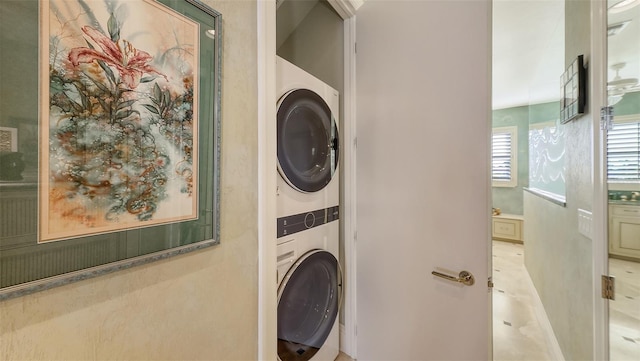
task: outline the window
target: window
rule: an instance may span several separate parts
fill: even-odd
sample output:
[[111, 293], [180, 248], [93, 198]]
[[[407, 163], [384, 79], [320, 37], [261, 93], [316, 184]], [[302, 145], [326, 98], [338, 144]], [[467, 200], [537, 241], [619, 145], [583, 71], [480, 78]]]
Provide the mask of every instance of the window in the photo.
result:
[[492, 185], [495, 187], [517, 187], [517, 127], [512, 127], [508, 127], [494, 128], [492, 134]]
[[607, 146], [607, 173], [609, 182], [640, 182], [640, 119], [637, 116], [633, 117], [621, 117], [615, 121], [613, 129], [608, 131]]

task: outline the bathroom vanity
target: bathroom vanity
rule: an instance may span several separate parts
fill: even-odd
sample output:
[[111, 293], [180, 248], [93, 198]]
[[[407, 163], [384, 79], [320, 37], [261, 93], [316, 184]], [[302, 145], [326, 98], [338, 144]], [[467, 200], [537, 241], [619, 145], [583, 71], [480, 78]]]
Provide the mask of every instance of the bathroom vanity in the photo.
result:
[[522, 215], [504, 214], [492, 216], [492, 238], [495, 239], [509, 241], [519, 243], [523, 243], [523, 225], [524, 219]]
[[609, 201], [609, 253], [615, 256], [630, 257], [636, 259], [640, 259], [640, 201]]

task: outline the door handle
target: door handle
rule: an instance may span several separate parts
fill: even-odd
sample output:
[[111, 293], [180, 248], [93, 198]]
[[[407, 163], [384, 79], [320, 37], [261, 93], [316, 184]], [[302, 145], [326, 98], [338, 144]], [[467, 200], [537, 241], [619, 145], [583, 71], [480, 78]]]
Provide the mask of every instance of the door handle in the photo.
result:
[[458, 277], [453, 276], [442, 273], [436, 271], [432, 271], [432, 275], [451, 281], [464, 284], [465, 285], [470, 286], [474, 284], [475, 283], [475, 279], [473, 275], [469, 272], [464, 270], [459, 273]]

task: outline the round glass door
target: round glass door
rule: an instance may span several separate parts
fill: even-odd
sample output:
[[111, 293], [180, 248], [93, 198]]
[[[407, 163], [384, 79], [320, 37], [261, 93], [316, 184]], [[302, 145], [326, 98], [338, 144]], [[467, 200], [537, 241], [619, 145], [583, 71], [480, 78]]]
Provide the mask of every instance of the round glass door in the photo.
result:
[[279, 288], [278, 308], [277, 312], [278, 352], [279, 359], [283, 361], [305, 361], [310, 359], [317, 353], [328, 337], [334, 325], [339, 311], [341, 295], [342, 282], [338, 262], [331, 253], [321, 250], [313, 250], [302, 256], [292, 267], [288, 272]]
[[338, 160], [338, 136], [337, 125], [329, 107], [323, 99], [316, 93], [306, 89], [297, 89], [286, 94], [280, 103], [277, 114], [277, 150], [279, 170], [284, 179], [293, 187], [302, 192], [315, 192], [324, 188], [330, 181], [336, 169]]

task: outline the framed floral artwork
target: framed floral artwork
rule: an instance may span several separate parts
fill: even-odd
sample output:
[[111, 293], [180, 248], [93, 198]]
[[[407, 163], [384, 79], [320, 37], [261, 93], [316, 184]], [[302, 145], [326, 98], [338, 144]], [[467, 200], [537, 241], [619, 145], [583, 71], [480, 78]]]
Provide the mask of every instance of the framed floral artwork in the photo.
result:
[[195, 219], [198, 215], [198, 175], [199, 23], [154, 0], [142, 0], [125, 2], [50, 0], [41, 2], [41, 141], [39, 210], [40, 214], [39, 242], [44, 242]]
[[3, 98], [0, 105], [3, 148], [12, 150], [3, 154], [20, 154], [25, 170], [14, 181], [11, 171], [0, 167], [0, 182], [0, 301], [213, 246], [220, 243], [220, 185], [222, 37], [222, 15], [199, 0], [23, 0], [0, 2], [0, 12], [5, 15], [0, 25], [0, 48], [8, 50], [0, 74]]

